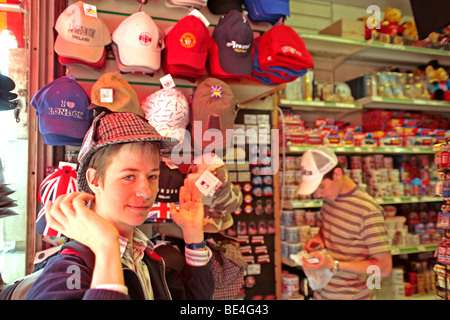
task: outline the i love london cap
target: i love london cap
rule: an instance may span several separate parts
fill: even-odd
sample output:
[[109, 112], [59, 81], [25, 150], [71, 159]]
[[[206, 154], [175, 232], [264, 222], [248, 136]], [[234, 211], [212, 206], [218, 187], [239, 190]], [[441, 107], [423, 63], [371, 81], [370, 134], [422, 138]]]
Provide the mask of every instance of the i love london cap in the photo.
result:
[[50, 145], [64, 145], [81, 146], [84, 136], [89, 128], [93, 118], [93, 113], [88, 108], [90, 104], [90, 99], [85, 91], [75, 80], [73, 76], [65, 76], [56, 79], [39, 90], [33, 98], [30, 104], [36, 109], [36, 113], [39, 121], [39, 127], [44, 143]]
[[164, 47], [164, 43], [159, 29], [151, 17], [145, 11], [139, 11], [126, 18], [114, 31], [112, 35], [112, 41], [117, 44], [119, 56], [122, 63], [128, 66], [145, 66], [155, 71], [159, 69], [161, 64], [161, 52]]
[[217, 44], [217, 51], [221, 68], [228, 73], [238, 75], [250, 75], [252, 70], [252, 58], [253, 32], [248, 20], [242, 12], [235, 10], [231, 10], [230, 12], [221, 18], [214, 29], [212, 37], [214, 42]]
[[82, 1], [79, 1], [67, 7], [61, 14], [56, 21], [55, 28], [58, 33], [54, 46], [54, 49], [58, 55], [66, 57], [80, 59], [92, 63], [96, 63], [101, 59], [105, 49], [105, 46], [111, 44], [111, 37], [109, 29], [101, 18], [97, 16], [97, 12], [92, 10], [90, 6]]

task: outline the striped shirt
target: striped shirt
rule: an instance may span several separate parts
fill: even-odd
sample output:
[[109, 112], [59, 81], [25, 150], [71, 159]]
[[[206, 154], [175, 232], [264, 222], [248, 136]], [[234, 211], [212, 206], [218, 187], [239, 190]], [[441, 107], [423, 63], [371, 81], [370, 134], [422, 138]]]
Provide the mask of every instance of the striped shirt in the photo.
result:
[[[321, 224], [322, 236], [327, 250], [334, 259], [341, 261], [359, 261], [366, 260], [375, 254], [390, 252], [390, 249], [382, 207], [376, 203], [372, 197], [357, 187], [348, 193], [340, 195], [334, 202], [325, 200], [321, 212]], [[366, 276], [348, 272], [340, 271], [335, 274], [326, 287], [315, 292], [315, 299], [329, 299], [333, 300], [348, 299], [371, 299], [371, 292], [366, 284]]]

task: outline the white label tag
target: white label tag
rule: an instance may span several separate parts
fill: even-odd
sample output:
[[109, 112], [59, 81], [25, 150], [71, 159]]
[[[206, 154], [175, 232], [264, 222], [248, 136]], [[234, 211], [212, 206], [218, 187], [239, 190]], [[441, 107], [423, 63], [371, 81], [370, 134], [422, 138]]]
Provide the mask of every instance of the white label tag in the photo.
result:
[[195, 9], [191, 11], [190, 11], [188, 15], [192, 15], [198, 18], [204, 23], [206, 27], [208, 27], [210, 26], [210, 22], [207, 19], [201, 12], [196, 9]]
[[95, 5], [88, 4], [84, 3], [83, 6], [84, 12], [86, 16], [91, 16], [97, 18], [97, 10]]
[[104, 88], [100, 89], [100, 101], [106, 103], [112, 103], [113, 101], [113, 89], [107, 89]]
[[208, 170], [205, 170], [202, 175], [198, 178], [195, 184], [199, 190], [204, 196], [208, 197], [212, 197], [217, 190], [222, 184], [222, 182]]
[[164, 89], [173, 88], [175, 87], [175, 84], [173, 79], [171, 75], [169, 74], [168, 74], [163, 77], [160, 78], [160, 81]]
[[43, 261], [49, 257], [50, 256], [57, 252], [61, 249], [61, 245], [59, 246], [40, 251], [35, 254], [35, 257], [33, 263], [36, 264], [37, 264]]

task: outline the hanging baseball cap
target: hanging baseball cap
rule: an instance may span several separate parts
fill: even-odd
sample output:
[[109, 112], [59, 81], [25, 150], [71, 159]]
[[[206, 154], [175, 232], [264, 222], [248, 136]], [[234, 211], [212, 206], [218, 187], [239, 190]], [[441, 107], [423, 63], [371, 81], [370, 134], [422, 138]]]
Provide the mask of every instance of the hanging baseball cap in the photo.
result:
[[3, 91], [8, 92], [14, 90], [16, 86], [14, 81], [9, 77], [0, 73], [0, 89]]
[[230, 12], [232, 10], [236, 10], [240, 11], [242, 7], [243, 1], [244, 0], [208, 0], [207, 4], [208, 8], [211, 12], [212, 13], [217, 15], [222, 14], [226, 14]]
[[184, 138], [186, 126], [188, 125], [190, 117], [189, 103], [183, 93], [178, 88], [163, 88], [147, 96], [141, 103], [141, 105], [147, 120], [161, 135], [174, 138], [182, 142]]
[[170, 8], [175, 7], [179, 7], [192, 8], [201, 9], [205, 7], [207, 3], [207, 0], [164, 0], [164, 2], [165, 6]]
[[10, 78], [0, 73], [0, 111], [11, 110], [15, 109], [17, 106], [18, 100], [14, 100], [19, 96], [15, 93], [10, 92], [15, 89], [15, 82]]
[[312, 56], [307, 49], [303, 40], [292, 27], [282, 24], [273, 27], [259, 37], [258, 50], [258, 59], [261, 69], [265, 70], [265, 68], [277, 66], [295, 70], [300, 70], [314, 67]]
[[111, 37], [109, 29], [101, 18], [97, 16], [97, 13], [90, 4], [86, 4], [82, 0], [68, 6], [59, 16], [54, 27], [58, 33], [54, 46], [55, 51], [59, 55], [70, 58], [74, 58], [86, 61], [90, 63], [95, 63], [99, 61], [106, 50], [105, 47], [111, 43]]
[[266, 65], [264, 69], [260, 67], [259, 60], [258, 50], [259, 46], [259, 39], [262, 37], [257, 37], [254, 42], [253, 57], [252, 73], [250, 79], [253, 80], [258, 81], [266, 85], [278, 85], [278, 84], [290, 82], [303, 75], [307, 73], [307, 69], [303, 69], [297, 70], [286, 67], [279, 66], [276, 61], [275, 64]]
[[[248, 20], [242, 12], [236, 10], [232, 10], [226, 15], [221, 17], [213, 31], [212, 38], [213, 45], [211, 47], [211, 55], [218, 55], [220, 66], [215, 66], [227, 73], [237, 75], [250, 75], [252, 70], [252, 58], [253, 32]], [[211, 71], [214, 76], [216, 68], [212, 65]]]
[[72, 166], [64, 165], [55, 169], [54, 172], [50, 174], [44, 179], [40, 185], [37, 196], [37, 200], [43, 205], [36, 219], [36, 233], [46, 236], [61, 236], [61, 233], [49, 227], [45, 218], [45, 208], [48, 201], [54, 202], [60, 195], [73, 193], [78, 191], [77, 182], [77, 172]]
[[64, 76], [54, 80], [46, 85], [37, 92], [30, 103], [36, 110], [39, 122], [39, 127], [44, 143], [50, 145], [65, 145], [80, 146], [87, 131], [92, 121], [93, 116], [92, 111], [88, 110], [90, 104], [90, 100], [84, 89], [77, 82], [73, 76]]
[[96, 62], [92, 63], [87, 61], [75, 58], [60, 56], [62, 55], [58, 55], [58, 60], [61, 64], [66, 66], [75, 65], [81, 65], [89, 67], [94, 69], [97, 71], [101, 71], [104, 69], [106, 60], [106, 50], [104, 50], [104, 51], [101, 58]]
[[276, 24], [280, 19], [284, 19], [290, 15], [289, 0], [244, 0], [244, 4], [246, 9], [248, 13], [249, 19], [256, 22], [267, 22], [272, 24]]
[[331, 149], [321, 146], [317, 148], [308, 150], [302, 155], [300, 168], [301, 174], [301, 181], [297, 193], [301, 195], [308, 195], [314, 193], [322, 182], [323, 176], [332, 170], [338, 163], [338, 159], [335, 153]]
[[161, 152], [169, 151], [180, 142], [170, 137], [161, 136], [144, 118], [132, 112], [121, 112], [107, 113], [103, 112], [95, 118], [84, 139], [83, 144], [79, 153], [78, 160], [80, 164], [78, 168], [78, 177], [77, 179], [78, 187], [81, 191], [90, 192], [86, 178], [86, 172], [88, 168], [89, 162], [93, 154], [99, 149], [108, 145], [134, 142], [141, 141], [152, 141], [161, 143]]
[[114, 31], [112, 35], [112, 41], [117, 44], [118, 52], [121, 61], [124, 65], [129, 66], [145, 67], [151, 70], [155, 71], [159, 69], [161, 64], [161, 52], [164, 47], [164, 42], [159, 29], [149, 14], [143, 11], [139, 11], [131, 15], [121, 22], [119, 26]]
[[178, 21], [167, 34], [165, 38], [165, 48], [163, 57], [166, 68], [165, 73], [170, 73], [174, 78], [180, 74], [187, 73], [190, 77], [198, 78], [206, 73], [206, 63], [210, 41], [210, 34], [204, 22], [197, 17], [192, 15], [187, 15]]
[[103, 107], [113, 112], [132, 112], [142, 117], [145, 117], [144, 113], [140, 105], [136, 92], [120, 73], [116, 72], [110, 72], [102, 75], [94, 84], [91, 90], [91, 95], [92, 105], [88, 108], [93, 109], [97, 107]]
[[[238, 102], [229, 86], [224, 81], [214, 78], [207, 78], [200, 83], [195, 91], [192, 106], [191, 126], [192, 133], [191, 135], [195, 146], [204, 148], [208, 146], [218, 149], [222, 149], [225, 147], [226, 135], [226, 130], [234, 128], [234, 122], [238, 108]], [[213, 141], [205, 140], [204, 135], [207, 130], [212, 130], [212, 134], [218, 131], [221, 133], [222, 141]], [[201, 141], [197, 140], [201, 137]]]

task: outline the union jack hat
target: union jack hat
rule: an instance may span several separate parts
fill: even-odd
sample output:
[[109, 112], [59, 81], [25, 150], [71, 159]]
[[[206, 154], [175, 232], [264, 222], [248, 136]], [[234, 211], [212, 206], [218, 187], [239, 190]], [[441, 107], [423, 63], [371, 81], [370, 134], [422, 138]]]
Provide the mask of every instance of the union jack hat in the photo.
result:
[[37, 200], [42, 203], [42, 207], [38, 214], [36, 221], [36, 232], [45, 236], [61, 236], [61, 233], [53, 229], [48, 226], [45, 217], [45, 208], [46, 204], [49, 200], [54, 202], [57, 198], [59, 196], [63, 194], [67, 194], [78, 191], [77, 182], [77, 172], [72, 166], [62, 166], [46, 177], [42, 182], [39, 188], [37, 196]]
[[88, 164], [93, 154], [99, 149], [108, 145], [134, 142], [139, 141], [152, 141], [161, 143], [161, 151], [165, 152], [169, 151], [180, 142], [172, 137], [166, 137], [161, 135], [150, 125], [146, 119], [134, 113], [128, 112], [107, 113], [103, 112], [94, 119], [94, 120], [84, 139], [78, 158], [80, 164], [78, 170], [78, 177], [77, 181], [80, 191], [90, 192], [86, 179], [86, 171], [88, 168]]

